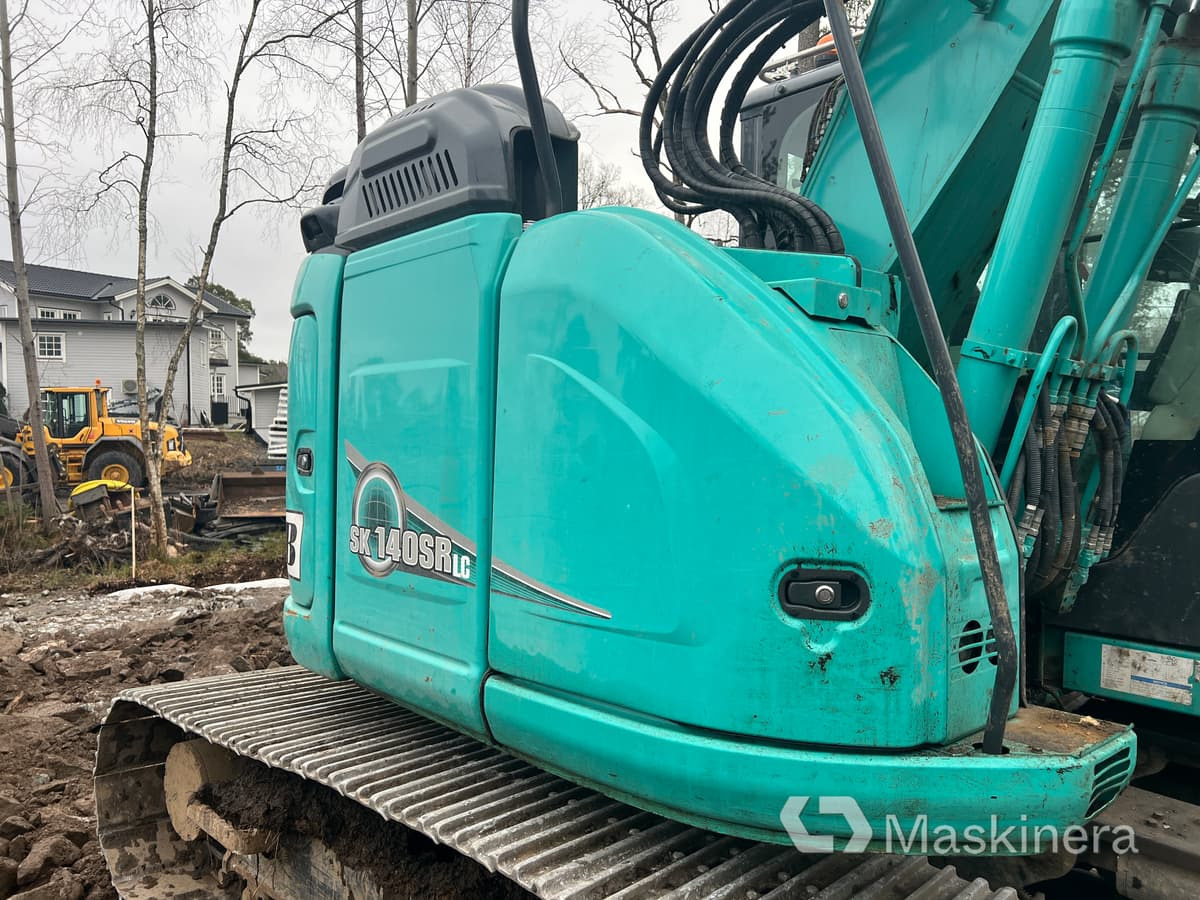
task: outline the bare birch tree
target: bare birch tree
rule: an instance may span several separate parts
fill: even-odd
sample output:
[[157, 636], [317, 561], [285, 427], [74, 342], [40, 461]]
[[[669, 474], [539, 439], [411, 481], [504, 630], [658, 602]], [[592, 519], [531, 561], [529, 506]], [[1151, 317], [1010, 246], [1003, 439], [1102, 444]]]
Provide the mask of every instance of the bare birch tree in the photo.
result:
[[[435, 5], [447, 0], [353, 0], [314, 36], [309, 57], [292, 71], [279, 73], [286, 79], [298, 75], [304, 90], [318, 92], [336, 105], [347, 105], [353, 111], [357, 140], [364, 138], [369, 123], [379, 117], [388, 117], [415, 103], [429, 66], [439, 57], [442, 47], [434, 34], [427, 32], [426, 23]], [[331, 5], [323, 0], [306, 0], [295, 7], [300, 19], [312, 23], [324, 21], [330, 13]]]
[[[354, 0], [352, 7], [320, 37], [321, 49], [326, 55], [320, 77], [312, 78], [312, 71], [305, 72], [307, 90], [318, 89], [353, 109], [358, 140], [362, 139], [370, 122], [391, 116], [417, 103], [420, 97], [487, 82], [515, 82], [517, 75], [509, 44], [511, 5], [507, 0]], [[576, 46], [577, 37], [546, 0], [534, 0], [531, 22], [543, 90], [549, 95], [573, 77], [557, 56], [556, 45]], [[318, 0], [305, 0], [310, 19], [325, 17], [329, 5]]]
[[[559, 47], [559, 57], [566, 68], [585, 88], [594, 99], [594, 109], [583, 116], [626, 116], [641, 118], [644, 96], [650, 89], [667, 56], [673, 48], [667, 43], [667, 31], [679, 21], [679, 6], [677, 0], [603, 0], [610, 11], [603, 27], [608, 43], [608, 47], [583, 44]], [[630, 97], [610, 86], [600, 73], [612, 71], [608, 54], [610, 50], [616, 53], [631, 70], [638, 86], [637, 92]], [[676, 213], [675, 220], [690, 226], [689, 216]], [[709, 12], [715, 13], [719, 5], [718, 0], [708, 0]], [[666, 98], [665, 94], [659, 103], [659, 118], [665, 110]]]
[[[292, 23], [267, 21], [270, 10], [268, 0], [246, 0], [238, 50], [225, 90], [224, 121], [215, 209], [202, 252], [191, 309], [180, 338], [169, 358], [156, 430], [162, 434], [171, 400], [179, 365], [206, 302], [204, 286], [208, 283], [223, 227], [239, 211], [257, 204], [296, 206], [321, 185], [329, 167], [320, 159], [300, 159], [299, 167], [286, 165], [289, 157], [295, 164], [297, 151], [302, 154], [310, 143], [304, 140], [306, 115], [292, 110], [267, 122], [256, 117], [239, 115], [247, 79], [258, 66], [271, 70], [282, 59], [291, 59], [298, 45], [306, 44], [330, 27], [342, 10], [335, 9], [315, 22]], [[157, 459], [149, 483], [154, 518], [152, 531], [156, 548], [166, 549], [166, 524]], [[154, 441], [153, 453], [161, 455], [162, 442]], [[291, 177], [279, 175], [291, 171]]]
[[259, 107], [248, 114], [241, 108], [254, 94], [252, 80], [261, 73], [267, 98], [280, 89], [274, 75], [296, 62], [295, 45], [313, 40], [349, 7], [337, 6], [316, 20], [295, 16], [296, 6], [284, 0], [242, 0], [234, 57], [224, 81], [215, 208], [196, 268], [197, 285], [191, 308], [168, 359], [161, 400], [153, 416], [148, 401], [146, 354], [147, 296], [147, 260], [154, 233], [151, 219], [153, 190], [162, 153], [186, 135], [176, 125], [185, 112], [206, 108], [207, 89], [218, 53], [211, 43], [215, 30], [209, 0], [137, 0], [133, 13], [110, 27], [108, 48], [82, 64], [88, 76], [69, 75], [59, 91], [74, 102], [67, 106], [95, 130], [102, 118], [126, 123], [137, 137], [136, 145], [115, 143], [116, 158], [96, 175], [99, 185], [92, 198], [92, 210], [114, 202], [119, 211], [133, 207], [137, 245], [135, 288], [135, 346], [138, 404], [148, 494], [151, 502], [153, 549], [165, 551], [167, 534], [161, 482], [162, 434], [170, 410], [177, 370], [205, 307], [204, 292], [224, 224], [241, 210], [256, 203], [296, 204], [315, 189], [331, 167], [324, 158], [311, 156], [313, 115], [285, 106], [278, 112]]
[[0, 0], [0, 74], [3, 90], [3, 121], [7, 209], [15, 282], [16, 301], [23, 352], [25, 378], [30, 401], [29, 417], [34, 445], [42, 525], [44, 531], [50, 530], [50, 515], [56, 508], [53, 478], [39, 399], [40, 393], [39, 376], [32, 328], [28, 278], [25, 259], [18, 171], [13, 69], [11, 38], [12, 28], [9, 17], [7, 0]]
[[[50, 530], [52, 516], [58, 509], [54, 491], [56, 474], [51, 465], [40, 401], [41, 390], [29, 292], [25, 216], [28, 205], [56, 192], [43, 189], [50, 173], [37, 171], [26, 193], [22, 189], [22, 166], [18, 157], [19, 138], [26, 137], [25, 146], [36, 148], [42, 158], [53, 155], [58, 149], [54, 142], [44, 138], [33, 140], [29, 134], [18, 134], [36, 129], [39, 116], [27, 111], [23, 116], [16, 100], [16, 85], [23, 80], [29, 93], [35, 92], [40, 68], [54, 62], [58, 51], [82, 21], [85, 6], [71, 22], [56, 30], [32, 15], [28, 0], [10, 18], [7, 0], [0, 0], [0, 79], [2, 83], [6, 210], [8, 218], [16, 303], [21, 341], [25, 383], [30, 402], [28, 415], [31, 428], [42, 529]], [[51, 5], [41, 11], [62, 15], [70, 12]]]
[[578, 203], [580, 210], [604, 206], [622, 206], [643, 207], [648, 205], [648, 197], [643, 190], [622, 180], [621, 169], [615, 164], [601, 160], [589, 153], [584, 152], [580, 154], [579, 166]]

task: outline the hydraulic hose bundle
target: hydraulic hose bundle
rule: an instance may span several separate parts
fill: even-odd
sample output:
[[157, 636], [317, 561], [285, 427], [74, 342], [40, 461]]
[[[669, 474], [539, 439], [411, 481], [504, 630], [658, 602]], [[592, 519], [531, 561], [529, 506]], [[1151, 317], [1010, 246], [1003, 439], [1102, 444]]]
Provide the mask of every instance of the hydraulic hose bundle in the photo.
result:
[[[666, 61], [647, 95], [640, 126], [640, 153], [647, 173], [665, 207], [678, 214], [692, 216], [718, 209], [728, 210], [740, 224], [744, 246], [763, 247], [769, 235], [778, 249], [844, 253], [842, 237], [829, 215], [814, 202], [748, 172], [734, 150], [733, 131], [741, 105], [758, 72], [776, 51], [822, 15], [824, 8], [821, 0], [734, 0], [686, 39]], [[749, 49], [749, 53], [734, 77], [720, 113], [718, 154], [713, 152], [708, 135], [708, 121], [719, 85], [740, 57]]]
[[[1081, 404], [1065, 405], [1051, 402], [1049, 390], [1042, 390], [1037, 399], [1036, 412], [1026, 434], [1008, 493], [1008, 503], [1015, 516], [1024, 497], [1019, 534], [1034, 539], [1026, 568], [1028, 590], [1037, 595], [1062, 586], [1077, 564], [1081, 549], [1101, 558], [1111, 548], [1131, 441], [1129, 411], [1121, 401], [1104, 391], [1099, 391], [1094, 409]], [[1096, 486], [1085, 533], [1082, 505], [1089, 498], [1080, 485], [1078, 459], [1089, 436], [1095, 451]]]
[[1105, 392], [1100, 392], [1092, 429], [1097, 443], [1099, 478], [1097, 493], [1091, 516], [1092, 528], [1088, 537], [1088, 549], [1101, 557], [1111, 549], [1120, 505], [1127, 461], [1132, 441], [1129, 411], [1121, 402]]

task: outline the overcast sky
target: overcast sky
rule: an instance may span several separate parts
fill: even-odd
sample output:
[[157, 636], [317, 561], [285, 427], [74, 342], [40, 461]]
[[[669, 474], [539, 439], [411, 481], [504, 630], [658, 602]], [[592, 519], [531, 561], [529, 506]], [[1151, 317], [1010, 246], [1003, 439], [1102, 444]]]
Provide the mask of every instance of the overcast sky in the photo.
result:
[[[286, 359], [290, 332], [289, 298], [297, 269], [304, 257], [296, 213], [288, 211], [276, 213], [259, 206], [232, 219], [225, 226], [214, 263], [212, 279], [251, 299], [256, 307], [251, 348], [267, 359]], [[152, 197], [152, 210], [157, 226], [150, 250], [149, 275], [171, 275], [181, 281], [199, 269], [199, 248], [206, 235], [212, 213], [211, 150], [198, 140], [177, 142], [162, 169]], [[136, 245], [132, 220], [96, 226], [87, 232], [81, 244], [69, 248], [53, 259], [35, 256], [29, 260], [128, 277], [135, 275]], [[587, 151], [623, 167], [627, 180], [652, 193], [635, 155], [637, 121], [632, 116], [576, 118]], [[547, 0], [571, 19], [590, 23], [588, 33], [599, 35], [606, 10], [601, 0]], [[613, 55], [608, 81], [619, 89], [626, 104], [640, 105], [642, 97], [626, 64]], [[704, 18], [703, 5], [695, 0], [680, 0], [680, 19], [670, 36], [673, 43]], [[199, 121], [182, 123], [194, 132], [215, 131], [215, 123]], [[589, 101], [579, 92], [565, 99], [578, 109], [586, 109]], [[344, 163], [353, 148], [352, 131], [343, 142]], [[8, 234], [4, 228], [0, 254], [9, 257]]]

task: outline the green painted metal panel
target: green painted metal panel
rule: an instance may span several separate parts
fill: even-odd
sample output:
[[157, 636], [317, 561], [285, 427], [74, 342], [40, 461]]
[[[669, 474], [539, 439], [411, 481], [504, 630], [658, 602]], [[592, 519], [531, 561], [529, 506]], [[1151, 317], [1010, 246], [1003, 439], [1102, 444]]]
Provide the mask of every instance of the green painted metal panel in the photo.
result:
[[[931, 3], [920, 0], [878, 0], [859, 50], [883, 134], [942, 323], [951, 336], [962, 333], [977, 294], [976, 283], [989, 258], [1014, 182], [1049, 65], [1051, 28], [1058, 0], [1009, 0], [983, 16], [969, 2]], [[845, 237], [847, 248], [868, 269], [899, 274], [899, 263], [852, 111], [844, 98], [839, 102], [802, 191], [830, 212]], [[915, 317], [902, 314], [901, 342], [922, 363], [926, 352]]]
[[[501, 300], [495, 498], [495, 556], [561, 596], [603, 611], [597, 615], [493, 590], [489, 658], [492, 668], [535, 685], [690, 725], [756, 738], [895, 748], [947, 741], [981, 727], [995, 671], [988, 662], [963, 675], [957, 653], [948, 652], [970, 622], [988, 622], [966, 513], [938, 505], [957, 483], [941, 404], [925, 375], [885, 331], [815, 320], [731, 257], [665, 217], [625, 210], [601, 210], [565, 215], [530, 227], [510, 261]], [[870, 583], [873, 604], [856, 622], [789, 618], [775, 595], [780, 575], [798, 563], [856, 571]], [[1002, 508], [994, 519], [1016, 616], [1016, 556]], [[927, 464], [910, 436], [918, 432], [946, 442]], [[572, 259], [570, 267], [548, 267], [548, 259]]]
[[[822, 798], [852, 797], [871, 829], [873, 849], [903, 852], [903, 842], [886, 843], [887, 836], [913, 835], [923, 821], [929, 835], [948, 828], [961, 837], [981, 828], [1026, 835], [1025, 851], [1032, 851], [1031, 834], [1042, 825], [1061, 829], [1083, 823], [1113, 798], [1128, 781], [1135, 759], [1133, 731], [1118, 728], [1099, 731], [1090, 746], [1031, 747], [1010, 740], [1007, 754], [987, 756], [975, 753], [969, 744], [899, 753], [839, 752], [836, 748], [757, 742], [726, 734], [698, 731], [679, 723], [629, 715], [629, 711], [539, 689], [499, 675], [485, 685], [485, 700], [496, 739], [538, 764], [621, 799], [686, 822], [760, 840], [788, 843], [782, 822], [785, 802], [791, 797]], [[830, 836], [847, 837], [847, 819], [839, 815], [820, 820]], [[1020, 836], [1010, 850], [997, 846], [999, 853], [1023, 851]]]
[[492, 214], [468, 217], [355, 253], [347, 260], [342, 305], [343, 340], [339, 360], [336, 561], [337, 592], [334, 646], [341, 669], [358, 681], [475, 735], [486, 735], [478, 696], [486, 661], [490, 541], [495, 339], [499, 287], [508, 257], [522, 230], [516, 215]]
[[1085, 358], [1095, 359], [1112, 333], [1127, 326], [1126, 319], [1108, 322], [1107, 329], [1101, 326], [1132, 278], [1145, 279], [1146, 271], [1137, 269], [1155, 232], [1166, 215], [1188, 164], [1200, 121], [1200, 20], [1188, 16], [1181, 20], [1177, 35], [1156, 49], [1140, 103], [1141, 115], [1136, 135], [1121, 180], [1108, 229], [1086, 288], [1085, 305], [1090, 334]]
[[[293, 658], [305, 667], [337, 679], [344, 676], [333, 655], [332, 636], [334, 593], [333, 555], [330, 550], [335, 544], [333, 511], [337, 503], [334, 481], [336, 462], [336, 431], [331, 425], [336, 421], [337, 399], [336, 363], [340, 336], [340, 309], [344, 257], [333, 252], [308, 256], [298, 273], [290, 309], [294, 319], [289, 359], [289, 394], [287, 487], [291, 592], [285, 604], [284, 627]], [[296, 469], [297, 450], [311, 451], [313, 464], [312, 474], [302, 475]]]
[[1200, 650], [1183, 650], [1075, 632], [1065, 631], [1063, 644], [1063, 687], [1178, 713], [1200, 716]]

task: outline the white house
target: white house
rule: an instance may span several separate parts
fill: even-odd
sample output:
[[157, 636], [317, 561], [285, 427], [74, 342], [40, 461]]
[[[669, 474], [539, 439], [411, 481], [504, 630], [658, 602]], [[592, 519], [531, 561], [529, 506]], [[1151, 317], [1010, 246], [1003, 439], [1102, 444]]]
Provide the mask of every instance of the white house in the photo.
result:
[[[70, 269], [34, 265], [28, 266], [34, 335], [42, 386], [93, 385], [97, 380], [111, 389], [110, 404], [136, 400], [135, 325], [134, 279]], [[250, 314], [206, 292], [200, 319], [181, 357], [175, 381], [171, 414], [183, 424], [222, 423], [239, 410], [234, 392], [239, 370], [237, 327]], [[195, 293], [171, 277], [147, 280], [147, 327], [145, 343], [148, 387], [162, 390], [170, 357], [179, 343]], [[19, 417], [28, 407], [11, 261], [0, 260], [0, 381], [6, 389], [9, 413]]]

